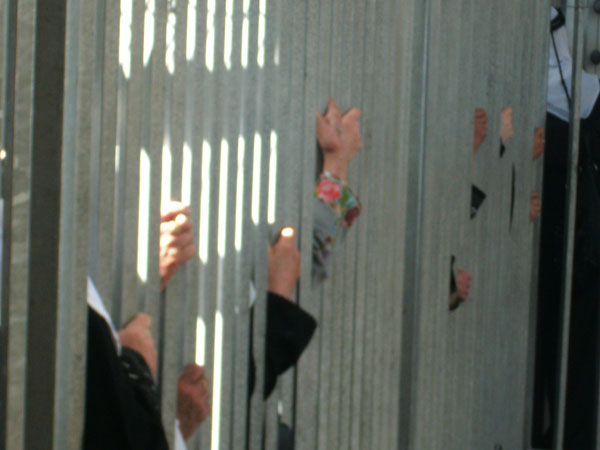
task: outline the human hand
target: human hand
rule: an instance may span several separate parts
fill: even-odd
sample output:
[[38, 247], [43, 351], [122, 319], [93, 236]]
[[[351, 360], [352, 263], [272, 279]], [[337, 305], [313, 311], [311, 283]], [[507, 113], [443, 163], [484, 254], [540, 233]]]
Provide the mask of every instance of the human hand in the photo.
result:
[[193, 364], [185, 368], [178, 378], [177, 393], [177, 417], [179, 421], [180, 430], [185, 440], [189, 439], [195, 432], [201, 423], [207, 418], [211, 411], [210, 398], [210, 385], [209, 381], [205, 376], [205, 371], [204, 367]]
[[514, 137], [513, 120], [513, 110], [511, 107], [507, 107], [502, 110], [501, 117], [501, 138], [502, 144], [506, 144], [508, 141]]
[[530, 197], [530, 222], [532, 223], [536, 221], [541, 215], [541, 201], [539, 193], [533, 190]]
[[269, 246], [268, 253], [268, 291], [275, 293], [289, 300], [292, 300], [296, 284], [300, 275], [300, 255], [295, 244], [295, 233], [293, 227], [287, 227], [282, 230], [280, 239], [275, 245]]
[[472, 277], [467, 271], [461, 270], [457, 270], [457, 295], [460, 301], [464, 302], [468, 299], [470, 292]]
[[475, 112], [474, 141], [473, 157], [475, 157], [480, 147], [485, 140], [487, 136], [487, 128], [488, 118], [485, 109], [481, 108], [476, 108]]
[[535, 161], [541, 157], [544, 152], [545, 148], [545, 130], [542, 126], [535, 129], [534, 135], [533, 154], [533, 161]]
[[125, 347], [133, 349], [143, 357], [152, 373], [155, 373], [157, 366], [157, 353], [154, 346], [154, 341], [150, 332], [152, 321], [151, 317], [144, 313], [137, 313], [134, 317], [127, 325], [118, 332], [120, 342]]
[[329, 172], [333, 175], [344, 180], [346, 179], [348, 163], [354, 158], [362, 146], [362, 141], [359, 121], [362, 114], [359, 109], [353, 108], [343, 115], [340, 109], [333, 98], [330, 96], [326, 116], [317, 111], [316, 120], [316, 125], [317, 137], [319, 144], [323, 150], [324, 164], [324, 170]]
[[170, 202], [165, 211], [161, 214], [160, 237], [159, 269], [161, 281], [161, 290], [165, 288], [168, 282], [173, 276], [181, 265], [193, 257], [195, 250], [193, 239], [192, 227], [192, 223], [189, 218], [191, 211], [189, 207], [178, 202]]

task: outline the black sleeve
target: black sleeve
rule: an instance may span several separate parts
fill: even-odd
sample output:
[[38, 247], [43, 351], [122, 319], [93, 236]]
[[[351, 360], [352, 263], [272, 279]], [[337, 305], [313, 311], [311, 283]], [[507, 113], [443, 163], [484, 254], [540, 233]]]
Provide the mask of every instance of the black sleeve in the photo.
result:
[[[276, 294], [269, 292], [267, 296], [267, 320], [266, 359], [266, 369], [263, 396], [265, 400], [273, 391], [277, 381], [277, 377], [295, 364], [310, 341], [317, 325], [316, 320], [294, 303]], [[250, 359], [249, 375], [249, 396], [253, 393], [256, 380], [255, 362], [253, 352]], [[254, 309], [251, 313], [250, 347], [252, 353], [253, 327], [253, 321]]]
[[471, 198], [471, 204], [470, 219], [473, 220], [476, 216], [479, 210], [486, 198], [486, 194], [483, 191], [473, 184], [472, 183]]
[[317, 323], [313, 317], [294, 303], [276, 294], [269, 292], [267, 296], [267, 329], [266, 352], [266, 371], [264, 391], [265, 399], [271, 394], [275, 386], [278, 377], [296, 363], [313, 336]]
[[134, 390], [137, 401], [156, 417], [160, 419], [160, 398], [155, 380], [149, 367], [143, 356], [133, 349], [123, 346], [120, 357], [121, 365], [128, 379]]
[[457, 285], [456, 278], [454, 272], [455, 259], [456, 259], [454, 255], [451, 255], [450, 285], [449, 308], [450, 312], [456, 309], [460, 306], [460, 300], [458, 296], [457, 289]]
[[117, 353], [109, 326], [101, 316], [88, 307], [88, 330], [85, 421], [82, 448], [86, 450], [126, 449], [153, 450], [167, 450], [168, 446], [160, 419], [160, 415], [149, 409], [140, 400], [124, 369]]

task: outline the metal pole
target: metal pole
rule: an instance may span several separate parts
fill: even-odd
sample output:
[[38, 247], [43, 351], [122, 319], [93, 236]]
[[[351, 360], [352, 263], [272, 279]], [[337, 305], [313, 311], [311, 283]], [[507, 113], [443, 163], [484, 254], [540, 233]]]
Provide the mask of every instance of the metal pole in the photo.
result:
[[558, 376], [559, 384], [559, 399], [557, 411], [554, 447], [556, 449], [562, 448], [564, 436], [568, 359], [572, 286], [573, 263], [577, 182], [577, 173], [579, 154], [581, 91], [581, 76], [583, 64], [584, 16], [585, 0], [569, 0], [567, 5], [568, 13], [573, 14], [573, 28], [571, 36], [573, 51], [572, 101], [570, 115], [570, 133], [567, 166], [567, 200], [568, 208], [565, 212], [568, 226], [565, 242], [567, 259], [565, 266], [562, 295], [564, 299], [561, 331], [560, 370]]
[[415, 405], [418, 394], [414, 386], [417, 378], [418, 348], [419, 343], [416, 339], [419, 334], [418, 320], [420, 313], [419, 297], [420, 293], [421, 248], [422, 236], [424, 175], [425, 166], [428, 79], [430, 43], [429, 39], [430, 25], [430, 0], [413, 2], [414, 14], [424, 26], [414, 49], [415, 54], [422, 53], [422, 59], [416, 60], [420, 63], [413, 73], [413, 87], [415, 91], [412, 96], [415, 102], [419, 101], [416, 112], [420, 119], [420, 124], [412, 130], [417, 150], [410, 157], [410, 162], [415, 169], [411, 171], [407, 198], [412, 199], [407, 205], [408, 217], [406, 227], [408, 231], [405, 250], [405, 268], [404, 303], [407, 309], [402, 327], [402, 358], [399, 384], [401, 382], [400, 397], [399, 436], [398, 449], [407, 449], [414, 445], [415, 431]]
[[28, 311], [25, 426], [25, 448], [44, 448], [53, 440], [55, 411], [54, 406], [55, 399], [58, 309], [59, 301], [59, 254], [61, 174], [63, 137], [62, 129], [65, 59], [66, 2], [58, 0], [37, 2], [34, 68], [33, 133], [31, 152], [31, 192]]

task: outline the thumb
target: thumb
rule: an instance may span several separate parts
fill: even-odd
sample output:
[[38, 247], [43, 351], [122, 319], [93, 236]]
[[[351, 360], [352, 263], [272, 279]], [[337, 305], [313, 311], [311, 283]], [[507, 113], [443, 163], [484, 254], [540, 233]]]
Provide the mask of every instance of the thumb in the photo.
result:
[[277, 246], [281, 245], [286, 247], [295, 246], [295, 230], [292, 226], [287, 226], [282, 229], [278, 243], [276, 244]]
[[287, 226], [283, 228], [281, 232], [281, 238], [284, 239], [288, 239], [293, 240], [295, 236], [295, 230], [294, 228], [290, 226]]

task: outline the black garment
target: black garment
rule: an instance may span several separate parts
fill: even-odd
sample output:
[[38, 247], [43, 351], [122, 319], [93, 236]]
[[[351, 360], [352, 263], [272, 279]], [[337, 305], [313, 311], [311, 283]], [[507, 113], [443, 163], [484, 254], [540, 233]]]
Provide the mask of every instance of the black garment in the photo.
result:
[[[277, 377], [282, 374], [295, 364], [310, 341], [317, 325], [315, 319], [294, 303], [270, 291], [267, 295], [267, 322], [265, 380], [263, 394], [265, 400], [273, 391], [277, 381]], [[253, 394], [255, 383], [255, 364], [253, 355], [250, 360], [249, 383], [249, 394]], [[251, 327], [251, 345], [252, 343], [252, 325]], [[252, 312], [251, 323], [253, 322], [253, 310]]]
[[[110, 328], [104, 319], [88, 306], [88, 337], [86, 393], [86, 410], [83, 445], [84, 450], [129, 450], [166, 450], [168, 446], [162, 425], [155, 389], [148, 377], [149, 370], [143, 359], [134, 350], [123, 348], [122, 358], [118, 356]], [[295, 304], [273, 293], [268, 293], [267, 319], [266, 378], [264, 390], [265, 399], [273, 390], [278, 376], [294, 365], [309, 342], [316, 328], [316, 321]], [[249, 376], [251, 392], [254, 388], [255, 365], [252, 357]]]
[[[571, 313], [564, 448], [585, 450], [594, 448], [595, 434], [595, 409], [597, 368], [598, 302], [600, 291], [600, 183], [598, 171], [600, 144], [600, 103], [597, 103], [591, 116], [582, 122], [578, 175]], [[546, 147], [544, 159], [544, 179], [539, 272], [538, 315], [534, 403], [533, 446], [537, 448], [550, 448], [554, 431], [553, 421], [557, 405], [557, 376], [559, 367], [561, 292], [561, 285], [566, 257], [564, 243], [567, 224], [565, 220], [567, 177], [566, 169], [569, 132], [569, 124], [548, 113], [546, 127]], [[550, 409], [550, 425], [544, 423], [546, 404]]]
[[86, 450], [122, 450], [167, 450], [168, 446], [159, 414], [149, 408], [128, 378], [117, 353], [110, 328], [104, 319], [88, 306], [88, 325], [86, 403], [84, 434], [82, 448]]
[[460, 306], [461, 300], [458, 295], [456, 275], [455, 277], [454, 268], [456, 257], [453, 255], [451, 255], [451, 260], [450, 283], [450, 287], [449, 310], [454, 311]]
[[[294, 303], [272, 292], [268, 292], [267, 299], [265, 374], [265, 382], [263, 388], [263, 398], [267, 399], [274, 390], [278, 376], [282, 374], [295, 364], [310, 341], [317, 325], [315, 319]], [[278, 439], [277, 450], [293, 450], [294, 431], [290, 426], [282, 422], [280, 416], [278, 427]], [[253, 394], [256, 380], [255, 356], [251, 353], [249, 373], [249, 397]], [[254, 308], [251, 312], [250, 341], [250, 348], [252, 353], [253, 346], [253, 324]], [[247, 415], [247, 426], [250, 426], [250, 416]], [[265, 430], [263, 427], [263, 449], [265, 444], [264, 436]]]
[[146, 407], [146, 409], [156, 416], [160, 418], [160, 398], [157, 386], [152, 373], [147, 363], [142, 355], [133, 349], [126, 347], [122, 347], [120, 356], [121, 364], [128, 377], [129, 381], [133, 386], [136, 394], [136, 398]]

